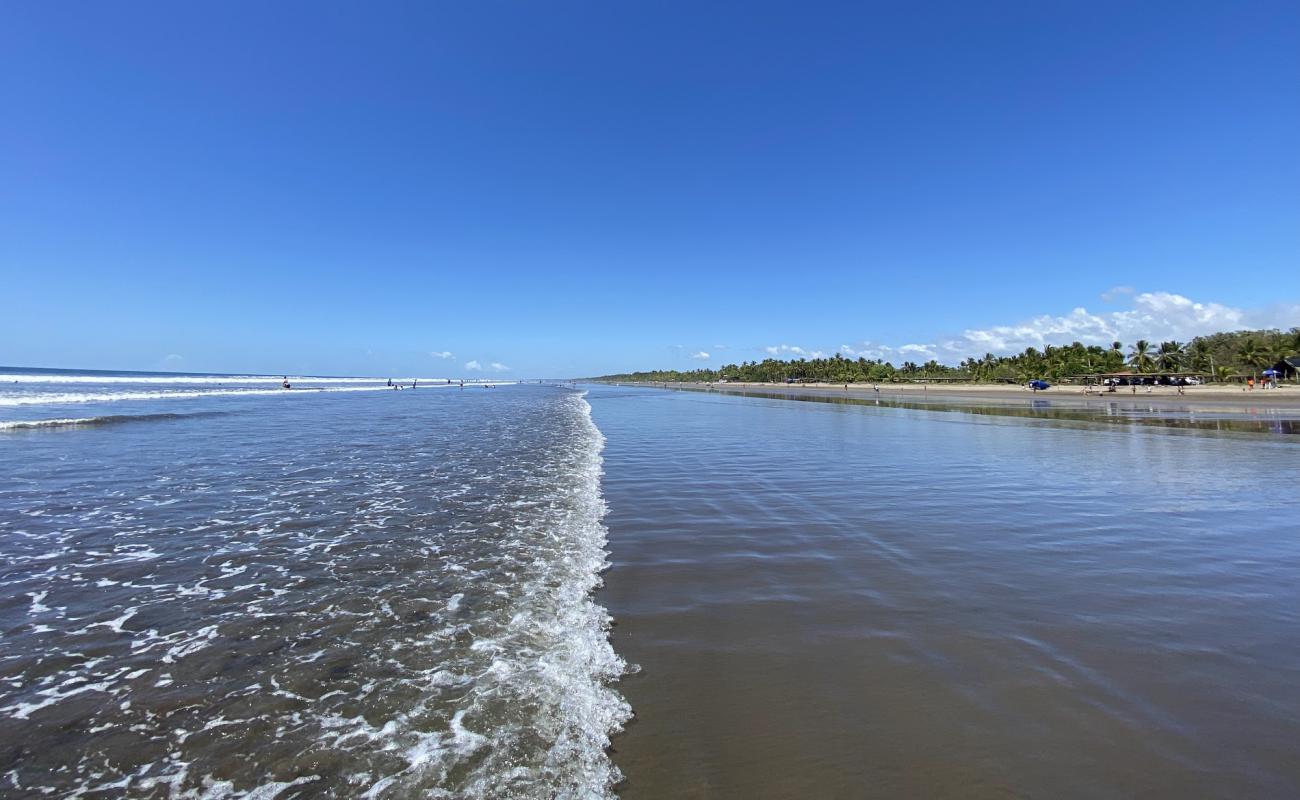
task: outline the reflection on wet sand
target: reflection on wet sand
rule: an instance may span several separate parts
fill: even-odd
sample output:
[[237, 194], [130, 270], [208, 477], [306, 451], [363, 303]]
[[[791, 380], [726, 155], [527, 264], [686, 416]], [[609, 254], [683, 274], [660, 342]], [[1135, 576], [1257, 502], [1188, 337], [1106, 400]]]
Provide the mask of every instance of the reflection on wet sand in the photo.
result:
[[599, 598], [619, 623], [612, 633], [616, 651], [643, 671], [619, 685], [637, 718], [614, 743], [622, 798], [929, 798], [1300, 797], [1300, 696], [1294, 688], [1300, 680], [1300, 547], [1295, 536], [1298, 437], [1261, 435], [1260, 430], [1294, 432], [1292, 421], [1205, 419], [1123, 402], [1081, 412], [1041, 397], [1001, 408], [809, 395], [807, 403], [775, 401], [783, 392], [733, 394], [596, 387], [590, 395], [595, 420], [607, 438], [604, 485], [612, 566]]
[[1018, 401], [989, 402], [978, 397], [963, 401], [947, 396], [932, 399], [889, 395], [872, 398], [852, 395], [837, 395], [832, 392], [766, 391], [751, 389], [700, 389], [669, 386], [679, 391], [709, 391], [750, 397], [854, 405], [866, 405], [985, 415], [1048, 419], [1061, 421], [1096, 422], [1241, 433], [1300, 434], [1300, 413], [1262, 407], [1246, 407], [1231, 411], [1208, 411], [1188, 405], [1158, 404], [1136, 400], [1110, 400], [1091, 398], [1082, 405], [1076, 399], [1056, 400], [1044, 397], [1033, 397]]

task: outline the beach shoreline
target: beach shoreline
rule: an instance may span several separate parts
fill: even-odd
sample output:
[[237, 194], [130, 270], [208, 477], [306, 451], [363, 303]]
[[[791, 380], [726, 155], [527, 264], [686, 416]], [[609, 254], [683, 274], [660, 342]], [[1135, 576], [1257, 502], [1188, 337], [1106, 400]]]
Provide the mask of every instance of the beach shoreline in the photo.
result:
[[753, 383], [620, 382], [613, 384], [678, 390], [740, 394], [755, 394], [876, 399], [908, 403], [948, 403], [985, 406], [1022, 406], [1034, 402], [1049, 401], [1050, 406], [1065, 409], [1103, 409], [1110, 403], [1140, 403], [1158, 409], [1233, 414], [1268, 413], [1300, 418], [1300, 386], [1283, 385], [1276, 389], [1244, 389], [1239, 386], [1188, 386], [1180, 394], [1176, 386], [1118, 387], [1113, 393], [1104, 390], [1088, 394], [1078, 385], [1054, 385], [1049, 389], [1035, 392], [1021, 385], [1005, 384], [920, 384], [880, 383], [828, 384], [824, 383], [792, 384]]

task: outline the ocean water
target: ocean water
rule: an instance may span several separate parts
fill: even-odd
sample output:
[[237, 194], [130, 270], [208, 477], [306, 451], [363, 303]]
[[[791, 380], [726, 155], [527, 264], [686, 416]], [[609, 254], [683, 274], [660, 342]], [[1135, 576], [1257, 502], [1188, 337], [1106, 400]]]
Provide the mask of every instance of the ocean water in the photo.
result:
[[0, 796], [500, 798], [1075, 797], [1300, 797], [1300, 441], [1280, 425], [1159, 425], [1158, 414], [1008, 414], [989, 408], [817, 402], [619, 387], [434, 385], [394, 392], [381, 380], [291, 378], [295, 391], [280, 390], [278, 376], [169, 376], [0, 370], [0, 755]]
[[1178, 411], [1160, 428], [1145, 414], [1125, 424], [1103, 407], [1097, 417], [1015, 416], [975, 407], [924, 408], [604, 387], [589, 392], [594, 420], [607, 437], [604, 483], [612, 567], [597, 598], [615, 617], [614, 649], [643, 670], [619, 684], [637, 717], [615, 741], [623, 798], [935, 798], [1300, 797], [1300, 442], [1294, 435], [1188, 427]]
[[630, 710], [612, 685], [626, 667], [607, 642], [608, 614], [590, 599], [606, 563], [600, 478], [602, 441], [582, 392], [550, 386], [420, 386], [417, 390], [390, 391], [383, 380], [289, 378], [301, 391], [282, 391], [279, 378], [8, 372], [0, 387], [0, 795], [260, 797], [607, 797], [619, 775], [604, 751]]

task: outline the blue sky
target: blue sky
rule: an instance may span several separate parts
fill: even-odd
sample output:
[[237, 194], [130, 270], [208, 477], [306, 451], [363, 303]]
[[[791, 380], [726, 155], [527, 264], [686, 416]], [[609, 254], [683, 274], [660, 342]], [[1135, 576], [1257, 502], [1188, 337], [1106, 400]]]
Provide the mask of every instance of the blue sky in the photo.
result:
[[1061, 339], [1187, 335], [1228, 326], [1300, 324], [1300, 4], [1113, 2], [1065, 3], [534, 3], [27, 3], [8, 6], [0, 32], [0, 362], [8, 365], [366, 374], [467, 374], [559, 376], [726, 362], [815, 351], [955, 358]]

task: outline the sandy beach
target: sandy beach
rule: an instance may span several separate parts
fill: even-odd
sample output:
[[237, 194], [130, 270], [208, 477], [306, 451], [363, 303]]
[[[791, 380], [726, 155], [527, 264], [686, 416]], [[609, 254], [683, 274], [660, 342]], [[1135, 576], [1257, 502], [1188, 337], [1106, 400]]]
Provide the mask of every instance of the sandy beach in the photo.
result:
[[878, 399], [912, 403], [951, 403], [975, 405], [1022, 405], [1049, 400], [1052, 407], [1086, 409], [1103, 407], [1108, 403], [1139, 403], [1161, 409], [1233, 414], [1273, 413], [1300, 417], [1300, 386], [1285, 384], [1276, 389], [1244, 389], [1239, 385], [1185, 386], [1181, 395], [1176, 387], [1117, 387], [1115, 392], [1099, 391], [1087, 394], [1081, 386], [1055, 385], [1044, 391], [1034, 392], [1020, 385], [1000, 384], [824, 384], [729, 383], [649, 383], [640, 385], [682, 390], [711, 391], [741, 394], [760, 392], [765, 394], [839, 396]]
[[[780, 402], [763, 386], [752, 395], [601, 387], [590, 391], [594, 420], [607, 438], [603, 477], [611, 565], [598, 598], [618, 623], [611, 634], [616, 651], [640, 669], [618, 685], [637, 716], [613, 742], [622, 799], [729, 798], [1292, 797], [1300, 786], [1300, 769], [1293, 756], [1300, 704], [1292, 687], [1300, 649], [1291, 631], [1298, 555], [1291, 533], [1296, 436], [1251, 437], [1161, 426], [1112, 428], [1052, 418], [1055, 414], [989, 405], [928, 414], [906, 401], [822, 398], [823, 402]], [[1056, 402], [1000, 391], [1007, 403]]]

